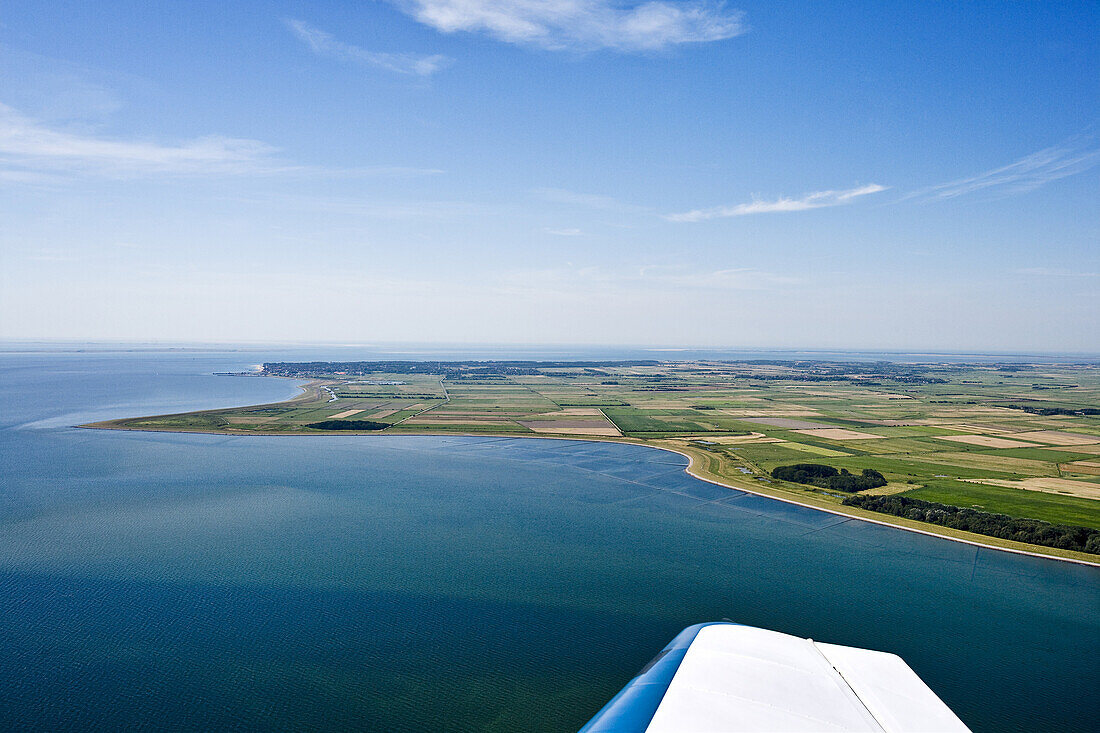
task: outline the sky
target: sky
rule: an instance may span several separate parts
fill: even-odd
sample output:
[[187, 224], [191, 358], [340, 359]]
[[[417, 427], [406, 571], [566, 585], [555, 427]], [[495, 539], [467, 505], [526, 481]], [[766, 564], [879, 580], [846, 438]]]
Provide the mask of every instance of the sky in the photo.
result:
[[65, 2], [9, 0], [0, 5], [0, 338], [231, 342], [587, 344], [677, 347], [1100, 352], [1100, 3], [745, 2], [597, 0], [364, 0], [357, 2]]

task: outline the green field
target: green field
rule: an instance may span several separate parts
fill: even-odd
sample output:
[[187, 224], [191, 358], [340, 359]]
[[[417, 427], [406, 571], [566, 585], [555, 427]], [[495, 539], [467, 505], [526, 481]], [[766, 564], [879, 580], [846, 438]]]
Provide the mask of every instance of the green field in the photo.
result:
[[1096, 500], [1064, 496], [1053, 494], [946, 480], [932, 480], [925, 487], [904, 493], [903, 495], [930, 501], [958, 506], [979, 508], [986, 511], [1042, 520], [1054, 523], [1100, 528], [1100, 519], [1097, 515]]

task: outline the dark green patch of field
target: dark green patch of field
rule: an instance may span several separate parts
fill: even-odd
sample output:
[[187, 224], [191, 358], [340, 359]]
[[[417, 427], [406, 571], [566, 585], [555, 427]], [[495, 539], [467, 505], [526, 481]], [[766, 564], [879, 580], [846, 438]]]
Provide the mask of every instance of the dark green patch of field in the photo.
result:
[[761, 444], [738, 445], [732, 445], [727, 448], [732, 454], [742, 457], [768, 470], [782, 464], [795, 462], [815, 456], [808, 452], [787, 447], [783, 444], [771, 443], [759, 443]]
[[633, 408], [606, 408], [603, 413], [616, 425], [620, 431], [627, 433], [659, 433], [698, 432], [710, 429], [705, 423], [685, 420], [679, 415], [671, 411], [640, 410]]

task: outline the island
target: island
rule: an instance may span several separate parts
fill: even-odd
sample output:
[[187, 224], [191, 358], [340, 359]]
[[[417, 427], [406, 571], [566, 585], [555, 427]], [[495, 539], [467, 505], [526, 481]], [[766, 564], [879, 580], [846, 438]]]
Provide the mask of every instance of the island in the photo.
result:
[[1089, 363], [918, 363], [751, 360], [745, 361], [497, 361], [270, 362], [248, 375], [300, 380], [303, 394], [285, 402], [105, 421], [82, 426], [103, 429], [259, 435], [349, 435], [444, 434], [557, 438], [628, 442], [674, 451], [688, 457], [691, 474], [722, 485], [830, 511], [979, 544], [1088, 562], [1100, 562], [1100, 365]]

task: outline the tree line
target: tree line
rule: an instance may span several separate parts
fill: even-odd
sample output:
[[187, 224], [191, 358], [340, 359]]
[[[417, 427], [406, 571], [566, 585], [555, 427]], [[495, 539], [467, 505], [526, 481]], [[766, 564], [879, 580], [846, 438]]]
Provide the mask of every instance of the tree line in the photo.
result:
[[1069, 416], [1091, 416], [1100, 415], [1100, 408], [1082, 408], [1040, 407], [1028, 405], [1010, 404], [1001, 405], [1002, 406], [1011, 409], [1015, 409], [1042, 416], [1054, 416], [1058, 415]]

